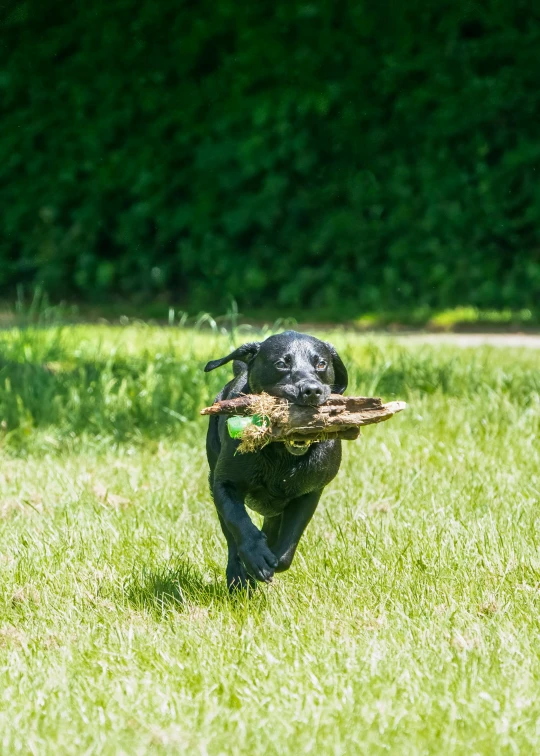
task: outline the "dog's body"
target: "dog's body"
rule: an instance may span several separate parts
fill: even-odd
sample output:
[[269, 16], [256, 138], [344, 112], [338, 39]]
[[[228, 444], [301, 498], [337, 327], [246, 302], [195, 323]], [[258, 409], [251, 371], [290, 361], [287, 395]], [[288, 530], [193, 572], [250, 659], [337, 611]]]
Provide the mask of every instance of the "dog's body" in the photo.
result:
[[[257, 452], [235, 455], [239, 442], [229, 437], [225, 417], [213, 416], [210, 420], [207, 437], [207, 452], [210, 469], [210, 487], [228, 546], [227, 582], [230, 588], [244, 587], [256, 580], [269, 582], [274, 574], [289, 568], [302, 533], [312, 517], [324, 488], [338, 474], [341, 458], [341, 441], [326, 441], [300, 447], [274, 442]], [[205, 370], [210, 370], [234, 359], [235, 378], [221, 391], [216, 400], [265, 391], [271, 395], [285, 398], [294, 403], [316, 405], [325, 402], [331, 391], [342, 394], [347, 385], [347, 372], [333, 346], [309, 336], [289, 331], [257, 344], [246, 344], [225, 358], [208, 363]], [[254, 525], [246, 511], [245, 505], [264, 516], [262, 532]]]

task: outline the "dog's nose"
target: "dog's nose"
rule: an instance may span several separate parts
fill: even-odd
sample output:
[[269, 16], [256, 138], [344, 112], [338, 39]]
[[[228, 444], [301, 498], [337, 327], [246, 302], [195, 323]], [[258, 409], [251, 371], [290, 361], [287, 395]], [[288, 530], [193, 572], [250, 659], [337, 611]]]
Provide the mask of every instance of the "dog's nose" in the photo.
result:
[[323, 390], [321, 385], [313, 382], [314, 383], [305, 383], [300, 389], [299, 394], [299, 398], [303, 401], [310, 404], [318, 404], [321, 400], [323, 394]]

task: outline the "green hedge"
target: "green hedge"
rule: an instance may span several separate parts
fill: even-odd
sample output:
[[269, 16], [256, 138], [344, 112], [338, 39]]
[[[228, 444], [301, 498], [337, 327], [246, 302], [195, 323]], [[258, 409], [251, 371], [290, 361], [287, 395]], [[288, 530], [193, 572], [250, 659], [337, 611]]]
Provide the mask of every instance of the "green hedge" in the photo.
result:
[[415, 306], [447, 307], [467, 303], [486, 308], [538, 306], [540, 291], [540, 167], [538, 57], [540, 46], [540, 14], [525, 0], [443, 3], [409, 2], [397, 7], [389, 2], [265, 2], [246, 4], [225, 0], [95, 0], [91, 3], [27, 0], [8, 11], [0, 51], [0, 210], [0, 291], [9, 296], [16, 284], [42, 284], [52, 296], [101, 302], [115, 294], [220, 310], [232, 294], [242, 306], [316, 307], [354, 312]]

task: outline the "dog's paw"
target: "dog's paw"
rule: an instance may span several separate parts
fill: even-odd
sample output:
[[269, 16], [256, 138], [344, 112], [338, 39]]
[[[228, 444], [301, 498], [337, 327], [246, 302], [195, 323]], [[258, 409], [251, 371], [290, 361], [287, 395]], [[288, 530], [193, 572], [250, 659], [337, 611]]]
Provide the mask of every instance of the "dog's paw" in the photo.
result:
[[247, 573], [246, 569], [238, 557], [228, 564], [226, 572], [227, 584], [228, 589], [231, 594], [247, 590], [254, 591], [257, 587], [257, 581]]
[[249, 576], [253, 577], [259, 581], [268, 583], [272, 580], [275, 570], [278, 565], [278, 561], [275, 556], [267, 545], [265, 535], [261, 533], [255, 539], [247, 541], [239, 548], [239, 554]]

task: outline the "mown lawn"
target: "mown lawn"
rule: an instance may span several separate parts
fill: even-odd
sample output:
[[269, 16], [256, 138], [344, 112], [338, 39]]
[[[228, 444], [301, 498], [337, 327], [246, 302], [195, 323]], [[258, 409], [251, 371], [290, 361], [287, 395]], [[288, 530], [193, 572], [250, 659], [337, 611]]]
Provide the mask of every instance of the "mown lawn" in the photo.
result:
[[229, 349], [227, 335], [141, 327], [89, 327], [1, 332], [0, 337], [0, 527], [0, 752], [8, 754], [308, 754], [472, 754], [537, 753], [540, 749], [540, 471], [539, 466], [540, 356], [534, 351], [399, 345], [386, 339], [335, 334], [332, 338], [350, 368], [351, 392], [408, 400], [410, 408], [387, 424], [366, 429], [360, 441], [346, 444], [341, 474], [326, 491], [292, 568], [252, 598], [229, 598], [224, 583], [225, 547], [207, 490], [203, 422], [197, 414], [228, 376], [227, 368], [204, 376], [201, 365]]

